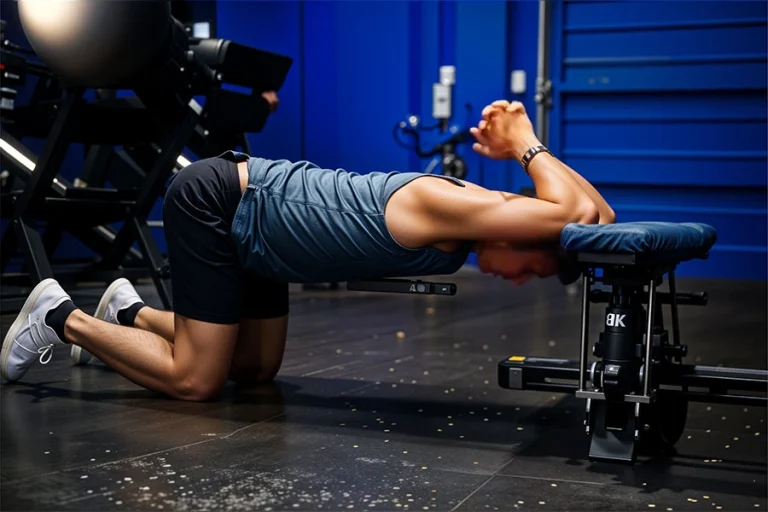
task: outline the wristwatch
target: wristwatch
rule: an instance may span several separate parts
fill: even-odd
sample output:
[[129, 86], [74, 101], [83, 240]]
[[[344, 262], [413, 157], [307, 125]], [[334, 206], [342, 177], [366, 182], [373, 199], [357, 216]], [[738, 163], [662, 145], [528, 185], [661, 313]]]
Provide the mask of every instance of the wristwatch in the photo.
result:
[[537, 154], [542, 153], [548, 153], [552, 155], [551, 151], [546, 147], [542, 145], [538, 145], [531, 148], [524, 154], [521, 160], [521, 164], [526, 173], [528, 173], [528, 167], [531, 161]]

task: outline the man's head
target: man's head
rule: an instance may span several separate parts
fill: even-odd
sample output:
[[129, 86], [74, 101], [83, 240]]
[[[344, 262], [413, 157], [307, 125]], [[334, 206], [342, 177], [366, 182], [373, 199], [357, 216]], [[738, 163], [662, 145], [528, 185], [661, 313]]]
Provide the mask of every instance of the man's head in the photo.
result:
[[556, 275], [560, 272], [561, 259], [556, 245], [531, 248], [518, 248], [504, 242], [480, 242], [475, 247], [479, 267], [482, 272], [494, 275], [521, 285], [534, 277], [544, 278]]

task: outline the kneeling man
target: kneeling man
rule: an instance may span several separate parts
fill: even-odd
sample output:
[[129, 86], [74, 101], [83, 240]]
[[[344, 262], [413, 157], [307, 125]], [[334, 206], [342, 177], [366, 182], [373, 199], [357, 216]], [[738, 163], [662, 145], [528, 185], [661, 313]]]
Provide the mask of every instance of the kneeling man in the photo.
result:
[[247, 384], [272, 380], [282, 363], [288, 320], [288, 284], [450, 274], [460, 270], [470, 252], [476, 251], [481, 271], [521, 284], [533, 277], [549, 277], [561, 271], [558, 249], [561, 230], [569, 223], [614, 223], [613, 211], [595, 189], [577, 173], [555, 158], [537, 139], [522, 104], [499, 101], [485, 108], [479, 125], [472, 129], [475, 151], [492, 159], [516, 159], [534, 180], [537, 198], [486, 189], [462, 180], [423, 173], [375, 172], [363, 175], [343, 170], [322, 169], [312, 163], [258, 158], [234, 152], [192, 164], [178, 173], [167, 190], [163, 212], [173, 295], [173, 312], [148, 308], [127, 280], [117, 280], [105, 292], [94, 317], [83, 313], [54, 279], [43, 280], [33, 291], [3, 342], [0, 371], [6, 380], [18, 381], [37, 360], [47, 363], [55, 346], [72, 343], [72, 358], [83, 363], [93, 355], [135, 384], [180, 399], [201, 401], [217, 397], [228, 379]]

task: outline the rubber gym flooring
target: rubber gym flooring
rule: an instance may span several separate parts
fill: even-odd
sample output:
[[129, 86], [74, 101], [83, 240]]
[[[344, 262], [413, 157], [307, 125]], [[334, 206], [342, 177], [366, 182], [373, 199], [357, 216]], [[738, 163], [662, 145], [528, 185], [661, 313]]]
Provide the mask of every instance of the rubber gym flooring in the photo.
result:
[[[285, 362], [275, 385], [249, 390], [228, 389], [222, 402], [188, 403], [169, 400], [135, 386], [100, 363], [72, 368], [66, 350], [57, 350], [48, 366], [35, 365], [21, 384], [2, 385], [1, 497], [3, 510], [213, 510], [217, 511], [356, 510], [488, 510], [767, 510], [766, 409], [691, 403], [687, 427], [674, 458], [640, 461], [634, 466], [590, 462], [583, 428], [584, 402], [569, 395], [503, 390], [496, 385], [496, 362], [516, 353], [573, 358], [578, 354], [580, 296], [569, 294], [552, 279], [519, 288], [464, 270], [453, 279], [460, 287], [456, 297], [420, 297], [335, 291], [307, 292], [296, 289], [292, 295], [292, 318]], [[761, 283], [680, 280], [680, 291], [709, 291], [709, 306], [681, 308], [682, 341], [690, 346], [688, 362], [766, 368], [766, 285]], [[92, 312], [103, 289], [70, 290], [83, 310]], [[592, 307], [594, 337], [600, 327], [601, 308]], [[157, 304], [148, 285], [141, 288], [148, 303]], [[2, 316], [3, 336], [14, 316]]]

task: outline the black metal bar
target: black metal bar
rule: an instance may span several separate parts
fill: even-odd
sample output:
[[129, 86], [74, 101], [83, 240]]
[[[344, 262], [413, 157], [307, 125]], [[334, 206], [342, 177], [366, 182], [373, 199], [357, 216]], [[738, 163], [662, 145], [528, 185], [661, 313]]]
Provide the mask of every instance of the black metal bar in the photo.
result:
[[760, 370], [692, 365], [665, 365], [663, 369], [663, 375], [659, 380], [664, 385], [678, 385], [689, 387], [707, 388], [721, 391], [726, 390], [751, 391], [768, 393], [768, 372]]
[[17, 217], [23, 217], [32, 209], [40, 205], [48, 192], [53, 181], [57, 174], [69, 146], [69, 137], [77, 121], [77, 108], [82, 99], [82, 91], [70, 91], [59, 108], [59, 112], [46, 140], [45, 146], [34, 170], [31, 174], [24, 191], [20, 198], [15, 203], [15, 213]]
[[[107, 254], [116, 235], [109, 226], [97, 226], [82, 229], [72, 228], [68, 231], [87, 247], [100, 255]], [[141, 252], [132, 246], [126, 258], [122, 263], [125, 264], [140, 263], [143, 259]]]
[[712, 393], [702, 393], [687, 391], [675, 392], [675, 397], [683, 397], [689, 401], [703, 403], [714, 403], [728, 405], [738, 405], [749, 406], [768, 407], [768, 398], [755, 396], [743, 395], [735, 395]]
[[[681, 364], [670, 364], [654, 363], [654, 387], [663, 386], [680, 386], [684, 388], [705, 388], [713, 390], [715, 394], [727, 391], [744, 392], [759, 392], [768, 394], [768, 371], [752, 369]], [[550, 384], [552, 380], [571, 381], [574, 392], [578, 389], [580, 361], [548, 358], [514, 356], [499, 363], [500, 383], [509, 380], [503, 375], [511, 371], [523, 371], [520, 381], [524, 386], [519, 389], [533, 389], [528, 386]], [[666, 392], [671, 390], [659, 389]]]
[[135, 231], [137, 239], [151, 276], [156, 286], [157, 291], [164, 306], [168, 310], [172, 310], [172, 293], [170, 284], [161, 269], [165, 265], [165, 261], [161, 254], [153, 237], [152, 230], [148, 227], [144, 221], [134, 217], [131, 221], [132, 226]]
[[[37, 156], [4, 128], [0, 128], [0, 138], [25, 158], [31, 162], [34, 167]], [[30, 169], [9, 153], [6, 153], [6, 150], [2, 150], [2, 154], [7, 154], [7, 157], [3, 163], [3, 167], [8, 169], [16, 176], [23, 181], [27, 182], [34, 168]]]
[[35, 283], [38, 283], [45, 279], [55, 277], [45, 252], [45, 248], [40, 234], [34, 225], [31, 225], [29, 220], [22, 218], [18, 218], [14, 220], [14, 226], [16, 230], [20, 248], [28, 268], [30, 274]]
[[76, 179], [75, 185], [82, 185], [96, 187], [103, 187], [107, 178], [110, 159], [113, 151], [113, 147], [105, 145], [93, 145], [88, 150], [83, 170], [79, 177], [79, 183]]
[[4, 271], [10, 261], [14, 255], [18, 254], [19, 245], [16, 231], [13, 226], [9, 226], [0, 241], [0, 272]]
[[45, 249], [46, 256], [49, 260], [53, 259], [56, 250], [60, 243], [64, 233], [64, 229], [61, 223], [52, 219], [49, 219], [46, 225], [42, 238]]
[[347, 283], [347, 289], [351, 291], [415, 294], [426, 295], [447, 295], [452, 296], [456, 294], [457, 290], [457, 286], [452, 283], [437, 283], [418, 280], [380, 279], [381, 280], [359, 281], [351, 281]]
[[113, 186], [123, 189], [138, 189], [140, 185], [146, 177], [146, 172], [136, 160], [131, 150], [121, 149], [114, 151], [114, 158], [110, 159], [107, 178]]
[[[167, 179], [174, 167], [176, 159], [183, 149], [200, 116], [199, 110], [190, 104], [176, 131], [168, 135], [163, 148], [153, 163], [152, 167], [138, 192], [135, 209], [131, 212], [130, 217], [145, 222], [164, 186]], [[115, 238], [112, 249], [103, 262], [108, 265], [115, 265], [124, 258], [138, 235], [131, 226], [132, 222], [126, 222]]]
[[[684, 305], [703, 306], [707, 305], [708, 300], [708, 296], [707, 292], [685, 292], [681, 293], [677, 293], [675, 298], [678, 305]], [[611, 293], [603, 290], [593, 290], [590, 294], [590, 302], [595, 303], [609, 303]], [[663, 292], [657, 292], [657, 301], [663, 304], [672, 304], [673, 300], [671, 293]], [[672, 286], [671, 279], [670, 280], [670, 287]], [[647, 304], [647, 300], [642, 302]]]

